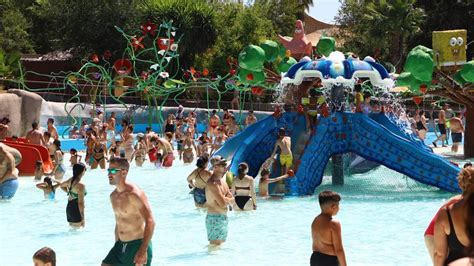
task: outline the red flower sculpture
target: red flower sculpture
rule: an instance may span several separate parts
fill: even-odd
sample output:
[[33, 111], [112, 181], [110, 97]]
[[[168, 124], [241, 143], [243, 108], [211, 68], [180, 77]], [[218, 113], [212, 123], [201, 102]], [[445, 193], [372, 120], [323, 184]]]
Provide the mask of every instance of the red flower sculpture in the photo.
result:
[[141, 49], [145, 48], [144, 47], [144, 45], [142, 43], [144, 37], [143, 36], [139, 38], [138, 39], [134, 37], [132, 37], [132, 40], [131, 45], [133, 46], [134, 50]]
[[99, 58], [97, 54], [92, 54], [90, 58], [93, 63], [98, 63], [99, 62]]
[[155, 36], [156, 34], [157, 26], [154, 24], [149, 20], [144, 24], [140, 27], [144, 35], [151, 34], [149, 35]]
[[204, 76], [208, 76], [209, 72], [209, 70], [208, 69], [204, 69], [202, 72], [203, 77]]
[[156, 41], [158, 46], [160, 50], [165, 50], [169, 49], [172, 44], [174, 44], [174, 40], [173, 38], [167, 39], [169, 38], [158, 38]]

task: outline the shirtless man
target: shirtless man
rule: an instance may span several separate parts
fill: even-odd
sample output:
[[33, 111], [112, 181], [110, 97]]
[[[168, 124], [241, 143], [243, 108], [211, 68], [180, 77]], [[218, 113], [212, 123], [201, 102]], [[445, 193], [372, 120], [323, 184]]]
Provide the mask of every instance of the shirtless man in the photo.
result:
[[454, 117], [450, 119], [451, 135], [453, 144], [451, 148], [451, 151], [457, 153], [458, 151], [459, 146], [462, 142], [462, 133], [463, 135], [465, 129], [464, 128], [463, 123], [461, 119], [461, 113], [456, 113], [458, 114]]
[[253, 110], [249, 110], [245, 122], [246, 127], [251, 126], [249, 125], [253, 124], [257, 122], [257, 119], [255, 115], [254, 114]]
[[5, 150], [3, 146], [0, 146], [0, 199], [11, 199], [15, 194], [18, 188], [18, 170], [16, 169], [15, 160], [14, 156], [9, 152]]
[[234, 198], [228, 186], [223, 177], [226, 172], [227, 161], [225, 159], [221, 159], [213, 162], [213, 172], [211, 176], [208, 180], [205, 188], [206, 202], [207, 208], [206, 225], [208, 240], [211, 245], [219, 245], [226, 241], [227, 235], [228, 220], [227, 216], [228, 206], [234, 202]]
[[44, 140], [43, 135], [38, 129], [38, 124], [37, 122], [33, 122], [32, 125], [32, 130], [28, 131], [26, 135], [26, 139], [32, 144], [42, 145], [45, 146], [47, 145]]
[[282, 168], [282, 173], [287, 173], [290, 168], [291, 167], [293, 162], [293, 158], [291, 150], [291, 138], [288, 136], [286, 136], [286, 132], [284, 128], [280, 128], [278, 134], [278, 139], [275, 145], [274, 149], [272, 153], [271, 158], [274, 158], [275, 155], [278, 147], [279, 147], [281, 151], [280, 156], [280, 161]]
[[432, 142], [433, 146], [436, 147], [437, 147], [437, 141], [440, 140], [442, 141], [442, 146], [445, 147], [447, 146], [444, 143], [444, 142], [446, 138], [446, 119], [445, 112], [444, 110], [440, 110], [438, 117], [438, 128], [440, 132], [440, 136], [438, 136], [436, 140]]
[[217, 135], [218, 131], [219, 130], [217, 130], [221, 122], [216, 110], [213, 110], [212, 113], [211, 117], [209, 118], [209, 122], [210, 130], [209, 128], [210, 137], [211, 139]]
[[0, 140], [2, 140], [6, 138], [9, 132], [8, 129], [9, 131], [8, 123], [11, 121], [6, 117], [5, 117], [0, 120]]
[[321, 265], [322, 266], [346, 266], [345, 254], [342, 242], [341, 227], [340, 223], [331, 218], [339, 212], [339, 202], [341, 198], [339, 194], [332, 191], [324, 191], [319, 194], [319, 203], [321, 208], [321, 212], [314, 220], [311, 225], [312, 247], [313, 252], [310, 261], [311, 266]]
[[151, 239], [153, 235], [155, 224], [150, 205], [144, 192], [136, 185], [128, 182], [126, 179], [130, 165], [126, 159], [120, 158], [112, 158], [109, 165], [108, 174], [109, 184], [116, 186], [115, 190], [111, 193], [110, 197], [116, 220], [115, 233], [116, 243], [102, 262], [102, 265], [151, 265], [152, 253]]
[[162, 166], [165, 167], [171, 167], [173, 163], [174, 159], [173, 149], [171, 144], [166, 139], [162, 138], [158, 138], [156, 139], [157, 145], [157, 149], [158, 151], [161, 150], [163, 151], [163, 157], [164, 157]]
[[47, 121], [47, 129], [53, 139], [55, 140], [59, 139], [59, 136], [56, 127], [54, 126], [54, 122], [55, 122], [53, 118], [49, 118]]

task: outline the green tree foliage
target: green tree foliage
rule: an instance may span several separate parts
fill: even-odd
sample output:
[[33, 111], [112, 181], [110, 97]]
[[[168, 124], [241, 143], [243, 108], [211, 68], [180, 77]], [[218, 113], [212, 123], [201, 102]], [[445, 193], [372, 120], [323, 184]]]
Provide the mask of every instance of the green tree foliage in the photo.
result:
[[421, 30], [421, 26], [424, 20], [425, 16], [423, 9], [414, 6], [415, 0], [382, 0], [378, 1], [372, 0], [363, 1], [349, 0], [343, 2], [336, 19], [336, 24], [340, 25], [340, 30], [337, 37], [343, 40], [345, 49], [362, 55], [369, 55], [377, 57], [381, 60], [389, 61], [400, 69], [401, 67], [402, 59], [406, 56], [408, 40]]
[[74, 48], [76, 53], [80, 55], [85, 55], [89, 53], [101, 53], [107, 50], [114, 52], [119, 52], [126, 46], [120, 33], [115, 30], [114, 26], [118, 26], [128, 32], [132, 29], [136, 29], [138, 21], [136, 20], [138, 12], [139, 5], [143, 1], [135, 0], [90, 0], [86, 1], [78, 0], [39, 0], [29, 8], [34, 22], [32, 30], [37, 47], [39, 51], [46, 52], [58, 49], [65, 49]]
[[25, 17], [20, 10], [20, 7], [17, 6], [14, 1], [10, 0], [0, 0], [0, 49], [2, 49], [7, 53], [14, 51], [20, 51], [26, 53], [33, 52], [33, 47], [27, 30], [32, 26], [29, 22]]
[[[474, 0], [451, 1], [418, 0], [415, 5], [416, 6], [425, 10], [427, 16], [425, 22], [421, 25], [422, 33], [417, 35], [409, 41], [409, 46], [413, 47], [420, 44], [428, 47], [432, 47], [432, 34], [426, 34], [435, 31], [459, 29], [466, 29], [468, 32], [468, 39], [466, 43], [474, 40]], [[474, 49], [470, 48], [467, 52], [467, 57], [468, 61], [472, 58], [474, 58]]]
[[195, 55], [205, 51], [214, 44], [217, 38], [218, 32], [216, 28], [216, 15], [214, 7], [202, 0], [158, 0], [147, 2], [144, 6], [142, 17], [143, 22], [149, 19], [158, 24], [164, 21], [173, 21], [173, 26], [177, 28], [175, 38], [181, 38], [179, 50], [184, 67], [190, 66]]
[[254, 4], [249, 6], [244, 6], [240, 4], [223, 4], [217, 6], [217, 20], [216, 24], [218, 32], [217, 40], [214, 46], [205, 53], [198, 56], [197, 62], [199, 68], [208, 68], [220, 74], [224, 74], [229, 71], [229, 67], [226, 63], [227, 57], [237, 58], [242, 49], [251, 44], [259, 45], [266, 40], [277, 40], [277, 34], [287, 35], [291, 36], [294, 28], [298, 6], [295, 1], [287, 0], [256, 0]]

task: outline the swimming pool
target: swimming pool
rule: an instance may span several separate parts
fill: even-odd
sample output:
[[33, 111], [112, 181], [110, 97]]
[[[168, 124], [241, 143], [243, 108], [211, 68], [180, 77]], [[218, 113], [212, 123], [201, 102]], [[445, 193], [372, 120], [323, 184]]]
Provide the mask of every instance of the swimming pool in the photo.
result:
[[[185, 179], [194, 166], [183, 166], [180, 162], [172, 169], [157, 169], [146, 163], [142, 169], [132, 168], [128, 179], [136, 183], [146, 192], [151, 204], [156, 223], [153, 239], [153, 265], [253, 265], [308, 265], [311, 252], [310, 226], [313, 218], [320, 212], [316, 197], [288, 197], [282, 200], [259, 200], [257, 212], [229, 212], [229, 233], [227, 241], [220, 250], [209, 252], [204, 220], [206, 213], [195, 208]], [[341, 221], [343, 238], [348, 264], [353, 265], [429, 265], [431, 262], [424, 245], [423, 232], [438, 208], [451, 194], [417, 185], [385, 167], [381, 167], [362, 175], [355, 175], [346, 179], [345, 187], [333, 187], [327, 178], [317, 192], [330, 188], [342, 194], [341, 209], [337, 219]], [[21, 178], [18, 192], [13, 200], [0, 202], [0, 257], [3, 265], [31, 265], [31, 258], [34, 252], [45, 245], [53, 248], [57, 252], [58, 265], [99, 265], [114, 243], [114, 217], [108, 195], [115, 187], [109, 186], [105, 170], [88, 170], [84, 178], [88, 195], [85, 199], [86, 213], [86, 228], [78, 231], [70, 230], [66, 220], [65, 210], [67, 201], [66, 194], [61, 191], [57, 191], [57, 200], [53, 202], [43, 200], [43, 193], [36, 188], [32, 178]], [[72, 176], [69, 167], [65, 176]], [[385, 186], [379, 184], [391, 182], [395, 183]]]

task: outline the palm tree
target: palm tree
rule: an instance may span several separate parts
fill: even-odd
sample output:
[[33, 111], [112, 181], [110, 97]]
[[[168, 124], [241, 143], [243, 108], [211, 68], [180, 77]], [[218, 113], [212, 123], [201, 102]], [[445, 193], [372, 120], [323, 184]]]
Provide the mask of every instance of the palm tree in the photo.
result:
[[384, 38], [389, 38], [390, 59], [393, 64], [399, 68], [401, 67], [401, 61], [406, 52], [407, 44], [408, 39], [421, 31], [421, 26], [425, 18], [425, 13], [423, 9], [414, 7], [416, 0], [381, 0], [377, 1], [365, 1], [367, 12], [365, 16], [368, 21], [378, 26], [367, 29], [375, 36], [380, 36]]

